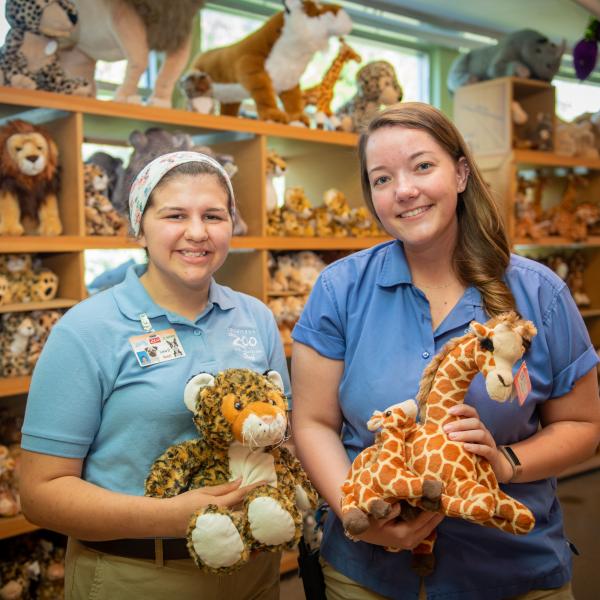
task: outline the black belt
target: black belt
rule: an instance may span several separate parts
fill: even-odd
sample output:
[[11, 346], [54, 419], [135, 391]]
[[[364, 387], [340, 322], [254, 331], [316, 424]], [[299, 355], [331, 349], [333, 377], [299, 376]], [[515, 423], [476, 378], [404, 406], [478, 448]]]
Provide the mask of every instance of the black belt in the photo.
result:
[[129, 558], [146, 559], [155, 561], [185, 559], [190, 558], [185, 539], [179, 538], [170, 538], [166, 539], [156, 538], [147, 538], [143, 539], [122, 539], [103, 541], [86, 541], [80, 540], [80, 543], [90, 549], [100, 552]]

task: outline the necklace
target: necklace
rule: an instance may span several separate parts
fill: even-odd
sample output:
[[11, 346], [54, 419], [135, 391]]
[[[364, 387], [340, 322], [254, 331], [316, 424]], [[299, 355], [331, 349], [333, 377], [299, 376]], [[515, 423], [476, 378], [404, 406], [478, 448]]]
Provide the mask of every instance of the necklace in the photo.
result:
[[453, 285], [454, 283], [455, 282], [450, 282], [446, 284], [439, 286], [429, 286], [420, 284], [418, 285], [413, 283], [415, 285], [419, 288], [430, 289], [437, 290], [446, 289]]

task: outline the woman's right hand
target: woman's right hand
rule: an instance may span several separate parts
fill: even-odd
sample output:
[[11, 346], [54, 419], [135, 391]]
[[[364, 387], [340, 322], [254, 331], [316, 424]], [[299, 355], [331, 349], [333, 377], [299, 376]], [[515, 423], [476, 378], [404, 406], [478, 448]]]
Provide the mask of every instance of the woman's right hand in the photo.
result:
[[396, 520], [400, 512], [400, 504], [395, 504], [389, 514], [384, 519], [370, 519], [371, 525], [365, 532], [355, 537], [359, 540], [369, 543], [382, 546], [409, 550], [414, 548], [426, 538], [439, 524], [443, 520], [444, 515], [427, 511], [423, 511], [415, 518], [409, 521]]
[[234, 481], [222, 484], [194, 489], [168, 499], [176, 507], [177, 519], [177, 537], [185, 537], [187, 533], [187, 529], [191, 515], [197, 510], [210, 504], [212, 504], [222, 507], [234, 508], [241, 504], [247, 494], [257, 487], [266, 483], [262, 481], [249, 485], [241, 486], [241, 478]]

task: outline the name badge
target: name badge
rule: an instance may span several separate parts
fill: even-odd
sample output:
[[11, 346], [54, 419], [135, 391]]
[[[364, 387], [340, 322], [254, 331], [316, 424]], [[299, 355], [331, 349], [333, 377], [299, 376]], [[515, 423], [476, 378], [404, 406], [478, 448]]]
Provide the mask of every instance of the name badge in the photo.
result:
[[179, 358], [185, 357], [185, 353], [175, 330], [171, 328], [155, 332], [154, 331], [144, 334], [130, 337], [129, 340], [136, 358], [141, 367], [145, 367]]
[[517, 394], [518, 401], [521, 406], [523, 405], [532, 387], [525, 360], [521, 365], [516, 374], [514, 381], [515, 390]]

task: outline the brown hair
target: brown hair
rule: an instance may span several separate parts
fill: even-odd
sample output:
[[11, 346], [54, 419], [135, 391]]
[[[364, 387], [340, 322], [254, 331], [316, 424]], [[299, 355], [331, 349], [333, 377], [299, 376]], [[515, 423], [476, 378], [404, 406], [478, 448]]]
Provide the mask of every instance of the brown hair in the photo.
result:
[[510, 310], [516, 310], [514, 298], [503, 277], [510, 260], [510, 247], [500, 212], [462, 136], [457, 129], [441, 111], [427, 104], [415, 102], [406, 102], [386, 108], [375, 116], [361, 134], [358, 147], [363, 195], [366, 203], [372, 214], [377, 217], [373, 203], [367, 169], [366, 148], [370, 135], [377, 130], [387, 127], [401, 127], [425, 131], [457, 162], [464, 157], [469, 173], [465, 190], [458, 194], [457, 212], [458, 236], [452, 259], [455, 271], [462, 283], [476, 286], [481, 294], [486, 312], [492, 317]]

